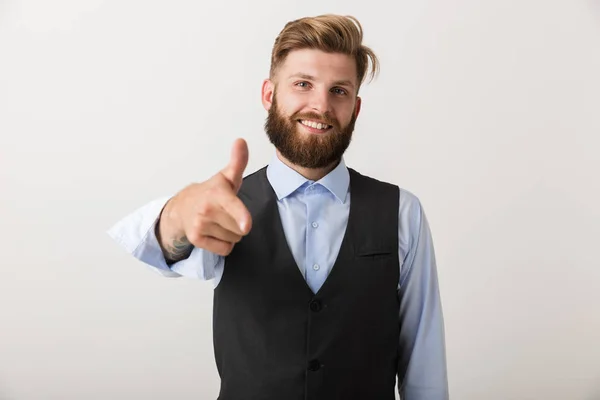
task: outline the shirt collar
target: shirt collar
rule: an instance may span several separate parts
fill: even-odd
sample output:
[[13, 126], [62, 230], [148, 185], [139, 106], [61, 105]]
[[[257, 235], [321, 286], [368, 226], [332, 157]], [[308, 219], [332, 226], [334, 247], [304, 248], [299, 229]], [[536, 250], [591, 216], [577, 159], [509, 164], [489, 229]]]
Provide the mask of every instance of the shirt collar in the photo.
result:
[[[290, 195], [307, 182], [314, 183], [303, 176], [282, 162], [276, 153], [267, 168], [267, 177], [279, 200], [280, 200]], [[332, 193], [340, 202], [345, 203], [349, 187], [349, 173], [343, 158], [342, 158], [339, 164], [323, 178], [316, 182], [320, 184]]]

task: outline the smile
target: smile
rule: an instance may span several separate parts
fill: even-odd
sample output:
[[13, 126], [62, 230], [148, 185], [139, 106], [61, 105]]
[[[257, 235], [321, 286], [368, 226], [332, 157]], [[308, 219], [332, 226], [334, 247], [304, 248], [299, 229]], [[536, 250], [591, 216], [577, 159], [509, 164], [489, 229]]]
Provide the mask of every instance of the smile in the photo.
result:
[[333, 126], [324, 123], [315, 121], [307, 120], [299, 120], [298, 122], [303, 125], [307, 127], [323, 131], [330, 129]]

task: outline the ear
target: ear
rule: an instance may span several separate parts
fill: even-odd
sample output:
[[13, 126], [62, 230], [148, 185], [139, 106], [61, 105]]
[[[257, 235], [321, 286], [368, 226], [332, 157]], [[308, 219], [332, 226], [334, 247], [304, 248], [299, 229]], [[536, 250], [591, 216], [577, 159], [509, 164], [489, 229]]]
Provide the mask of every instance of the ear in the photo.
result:
[[271, 108], [273, 100], [273, 96], [275, 87], [274, 83], [269, 79], [265, 79], [262, 85], [261, 98], [263, 106], [268, 112], [270, 108]]
[[362, 100], [361, 97], [357, 96], [356, 100], [355, 113], [355, 118], [357, 118], [360, 112], [361, 108], [361, 104]]

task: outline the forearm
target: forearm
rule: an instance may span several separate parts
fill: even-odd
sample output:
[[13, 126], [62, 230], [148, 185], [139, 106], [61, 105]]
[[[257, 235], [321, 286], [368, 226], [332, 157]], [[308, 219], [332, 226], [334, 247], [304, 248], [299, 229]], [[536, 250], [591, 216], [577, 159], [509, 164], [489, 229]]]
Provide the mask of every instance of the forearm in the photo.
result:
[[172, 198], [167, 203], [161, 212], [155, 228], [155, 234], [162, 251], [167, 264], [170, 265], [189, 257], [194, 247], [188, 240], [183, 229], [178, 226], [176, 216], [172, 211]]

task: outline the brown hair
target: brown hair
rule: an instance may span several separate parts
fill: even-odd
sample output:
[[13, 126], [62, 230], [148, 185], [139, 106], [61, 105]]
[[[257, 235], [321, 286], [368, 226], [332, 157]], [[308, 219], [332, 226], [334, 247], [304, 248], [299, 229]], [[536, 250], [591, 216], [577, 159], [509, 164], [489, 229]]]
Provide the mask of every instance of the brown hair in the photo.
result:
[[379, 62], [374, 52], [368, 47], [362, 45], [363, 34], [362, 27], [358, 20], [352, 16], [346, 16], [327, 14], [314, 17], [307, 17], [288, 22], [276, 39], [272, 50], [270, 74], [272, 80], [277, 69], [285, 60], [290, 51], [308, 48], [319, 50], [330, 53], [341, 53], [355, 57], [356, 62], [358, 86], [362, 84], [366, 76], [369, 60], [371, 64], [370, 81], [379, 73]]

